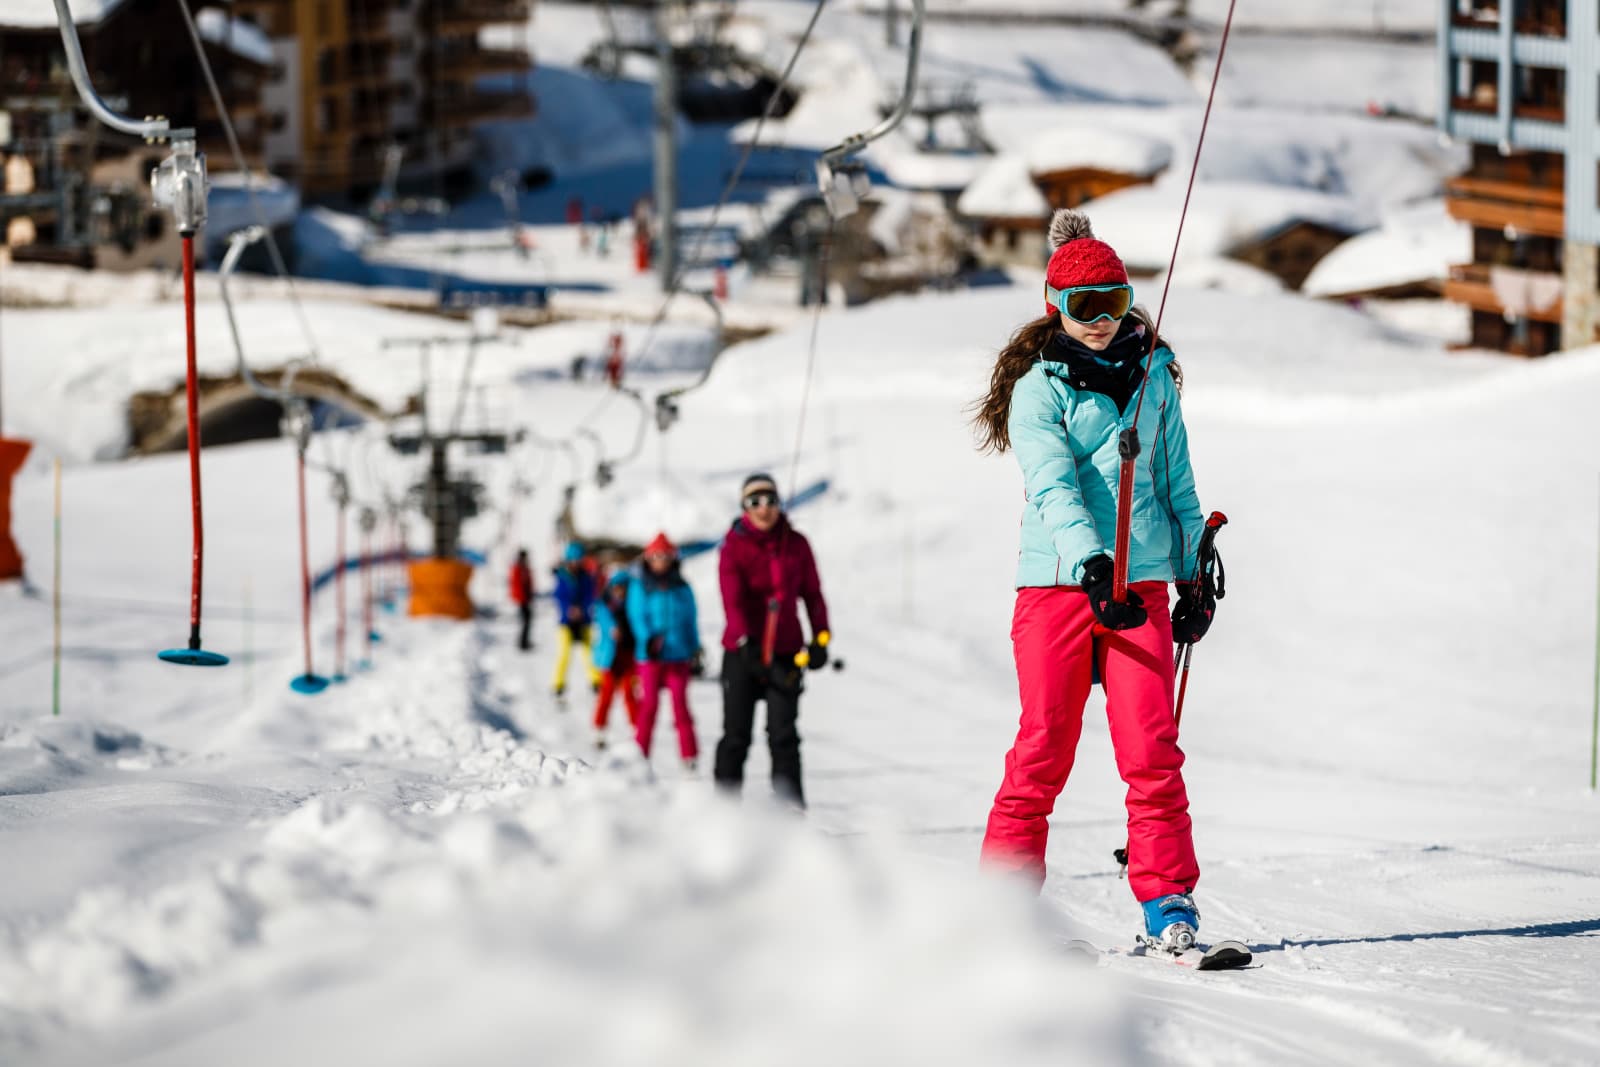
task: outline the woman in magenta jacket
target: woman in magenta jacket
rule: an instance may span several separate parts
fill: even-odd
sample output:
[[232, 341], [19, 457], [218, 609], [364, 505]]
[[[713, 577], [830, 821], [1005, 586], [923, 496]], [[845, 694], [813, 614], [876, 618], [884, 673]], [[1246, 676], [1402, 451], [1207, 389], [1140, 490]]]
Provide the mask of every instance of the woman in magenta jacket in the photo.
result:
[[[826, 664], [829, 635], [827, 610], [809, 541], [789, 524], [770, 474], [749, 475], [741, 489], [742, 516], [734, 522], [720, 549], [719, 574], [726, 619], [723, 643], [724, 734], [717, 747], [714, 770], [715, 783], [726, 792], [737, 793], [742, 787], [745, 761], [751, 744], [756, 703], [765, 701], [774, 793], [787, 803], [804, 808], [799, 737], [797, 725], [803, 670], [796, 662], [797, 653], [807, 649], [809, 666], [817, 670]], [[813, 637], [808, 647], [797, 614], [803, 601]]]

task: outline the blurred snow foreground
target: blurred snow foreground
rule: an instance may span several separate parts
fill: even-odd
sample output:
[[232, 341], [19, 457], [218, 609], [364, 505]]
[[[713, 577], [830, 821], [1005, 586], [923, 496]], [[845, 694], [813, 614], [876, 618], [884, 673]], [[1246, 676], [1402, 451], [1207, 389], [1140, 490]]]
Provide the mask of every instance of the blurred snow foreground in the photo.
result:
[[[0, 1007], [9, 1029], [28, 1019], [20, 1045], [49, 1045], [53, 1062], [180, 1064], [576, 1064], [1059, 1063], [1066, 1048], [1095, 1063], [1133, 1062], [1135, 1034], [1114, 983], [1040, 946], [1039, 928], [1007, 888], [915, 861], [886, 836], [834, 840], [775, 810], [726, 804], [705, 792], [658, 785], [633, 755], [593, 767], [553, 758], [484, 723], [472, 704], [506, 695], [473, 690], [494, 657], [466, 629], [420, 626], [429, 655], [397, 658], [384, 685], [369, 687], [330, 736], [330, 751], [455, 764], [454, 788], [398, 809], [361, 790], [316, 796], [263, 827], [257, 847], [193, 877], [141, 894], [129, 884], [83, 893], [59, 924], [13, 934], [0, 950]], [[5, 728], [0, 763], [9, 772], [34, 764], [41, 791], [102, 764], [139, 767], [183, 758], [108, 727], [47, 723]]]

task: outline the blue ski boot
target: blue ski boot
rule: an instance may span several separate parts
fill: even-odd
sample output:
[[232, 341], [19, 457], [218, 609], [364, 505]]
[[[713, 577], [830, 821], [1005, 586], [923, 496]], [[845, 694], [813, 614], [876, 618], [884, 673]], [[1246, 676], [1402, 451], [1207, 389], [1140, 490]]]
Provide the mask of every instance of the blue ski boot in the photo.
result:
[[1191, 896], [1187, 894], [1169, 894], [1142, 903], [1146, 936], [1143, 940], [1150, 945], [1175, 954], [1186, 951], [1195, 945], [1200, 915]]

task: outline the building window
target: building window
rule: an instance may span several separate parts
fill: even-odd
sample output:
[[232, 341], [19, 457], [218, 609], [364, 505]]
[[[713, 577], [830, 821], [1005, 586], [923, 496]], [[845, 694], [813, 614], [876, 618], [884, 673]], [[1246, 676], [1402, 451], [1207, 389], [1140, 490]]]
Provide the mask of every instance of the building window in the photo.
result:
[[1519, 116], [1553, 122], [1564, 122], [1565, 92], [1565, 71], [1557, 68], [1520, 66], [1515, 68], [1516, 75], [1515, 110]]
[[336, 50], [330, 48], [322, 48], [318, 54], [318, 82], [324, 86], [333, 84], [338, 80], [337, 75], [338, 67]]

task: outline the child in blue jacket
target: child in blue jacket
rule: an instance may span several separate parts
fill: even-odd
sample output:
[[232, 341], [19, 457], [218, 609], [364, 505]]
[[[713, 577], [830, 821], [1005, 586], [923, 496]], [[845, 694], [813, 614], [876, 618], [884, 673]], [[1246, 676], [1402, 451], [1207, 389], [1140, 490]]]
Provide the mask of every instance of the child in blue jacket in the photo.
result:
[[645, 547], [641, 575], [631, 583], [626, 605], [639, 657], [641, 696], [636, 736], [644, 756], [649, 757], [661, 686], [665, 685], [672, 699], [681, 757], [686, 770], [694, 770], [699, 749], [686, 693], [693, 663], [700, 650], [696, 602], [691, 589], [680, 573], [677, 549], [662, 532]]

